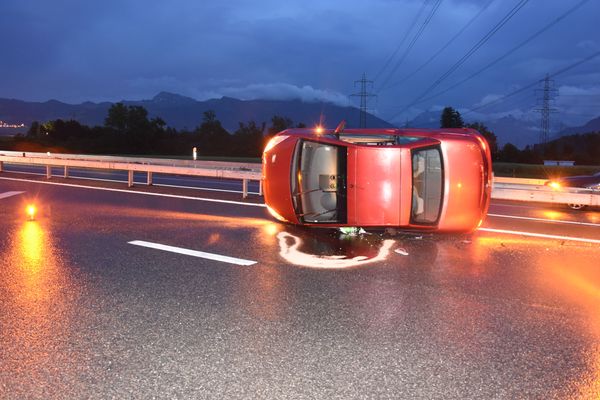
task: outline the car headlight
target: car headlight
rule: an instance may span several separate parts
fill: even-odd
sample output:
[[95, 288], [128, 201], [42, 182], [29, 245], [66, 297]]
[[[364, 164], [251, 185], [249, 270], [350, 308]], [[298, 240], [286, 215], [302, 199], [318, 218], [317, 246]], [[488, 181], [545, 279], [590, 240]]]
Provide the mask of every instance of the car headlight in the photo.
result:
[[555, 190], [560, 189], [561, 185], [559, 182], [555, 181], [550, 181], [549, 183], [548, 181], [548, 186]]
[[289, 137], [290, 136], [284, 135], [279, 135], [271, 138], [265, 147], [263, 151], [265, 153], [269, 151], [275, 147], [278, 144]]

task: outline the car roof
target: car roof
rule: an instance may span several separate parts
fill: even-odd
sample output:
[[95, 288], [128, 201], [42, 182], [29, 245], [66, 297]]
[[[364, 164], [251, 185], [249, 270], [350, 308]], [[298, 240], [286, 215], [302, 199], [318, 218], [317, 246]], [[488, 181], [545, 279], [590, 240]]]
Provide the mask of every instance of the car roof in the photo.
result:
[[[479, 132], [471, 128], [442, 128], [436, 129], [414, 128], [353, 128], [351, 129], [345, 129], [339, 133], [342, 135], [382, 135], [405, 136], [419, 136], [432, 137], [450, 135], [467, 135]], [[316, 127], [314, 128], [292, 128], [283, 131], [279, 134], [307, 136], [317, 136], [330, 135], [335, 133], [335, 129], [328, 129]]]

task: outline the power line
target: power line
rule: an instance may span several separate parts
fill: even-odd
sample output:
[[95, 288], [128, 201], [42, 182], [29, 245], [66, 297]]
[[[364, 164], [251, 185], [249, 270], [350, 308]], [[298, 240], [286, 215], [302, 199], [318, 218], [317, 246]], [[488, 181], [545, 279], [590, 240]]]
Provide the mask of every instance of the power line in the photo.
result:
[[530, 36], [525, 40], [479, 70], [460, 81], [445, 89], [419, 101], [419, 103], [431, 100], [455, 88], [472, 79], [512, 54], [542, 34], [575, 11], [590, 0], [582, 0], [574, 6], [545, 26]]
[[[530, 89], [539, 84], [539, 80], [536, 81], [495, 100], [490, 102], [468, 110], [462, 114], [465, 115], [473, 112], [505, 101], [510, 97], [527, 90]], [[598, 51], [581, 60], [567, 66], [553, 73], [548, 75], [549, 78], [553, 78], [566, 72], [597, 57], [600, 55], [600, 51]]]
[[420, 8], [409, 27], [406, 31], [402, 39], [397, 47], [387, 60], [383, 66], [378, 72], [375, 76], [374, 80], [377, 80], [392, 60], [400, 50], [408, 37], [416, 25], [416, 24], [420, 18], [430, 0], [424, 0]]
[[[428, 15], [402, 55], [381, 85], [381, 87], [384, 87], [386, 83], [390, 80], [400, 66], [404, 61], [428, 25], [438, 9], [441, 4], [442, 0], [436, 0], [431, 9]], [[381, 88], [377, 91], [380, 92]]]
[[373, 85], [373, 81], [365, 79], [367, 74], [363, 73], [362, 79], [355, 81], [354, 84], [361, 83], [361, 88], [359, 93], [352, 94], [351, 96], [360, 97], [359, 125], [360, 128], [366, 128], [367, 105], [368, 99], [370, 97], [375, 97], [376, 95], [368, 92], [367, 89], [368, 85]]
[[457, 33], [426, 61], [412, 72], [404, 77], [399, 81], [384, 88], [381, 88], [380, 91], [389, 89], [397, 86], [405, 82], [419, 72], [428, 65], [436, 58], [456, 40], [485, 10], [492, 4], [494, 0], [489, 0], [479, 11], [476, 15], [471, 18]]
[[472, 56], [477, 51], [486, 43], [490, 40], [492, 36], [500, 30], [520, 9], [524, 7], [529, 0], [519, 0], [515, 6], [489, 31], [464, 55], [451, 67], [443, 74], [418, 97], [406, 106], [400, 111], [393, 115], [390, 119], [394, 118], [405, 111], [405, 110], [418, 103], [442, 82], [446, 79]]

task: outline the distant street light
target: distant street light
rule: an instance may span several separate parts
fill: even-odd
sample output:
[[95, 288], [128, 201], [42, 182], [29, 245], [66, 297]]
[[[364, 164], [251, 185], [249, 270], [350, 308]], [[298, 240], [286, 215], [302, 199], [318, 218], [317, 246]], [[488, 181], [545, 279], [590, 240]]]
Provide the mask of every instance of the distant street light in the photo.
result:
[[197, 148], [195, 147], [193, 147], [193, 160], [197, 160]]

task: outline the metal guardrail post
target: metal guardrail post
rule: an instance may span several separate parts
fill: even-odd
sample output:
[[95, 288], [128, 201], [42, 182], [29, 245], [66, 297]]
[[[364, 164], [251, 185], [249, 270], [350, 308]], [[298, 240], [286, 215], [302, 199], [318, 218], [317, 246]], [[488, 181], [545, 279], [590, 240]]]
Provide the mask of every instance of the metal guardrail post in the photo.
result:
[[134, 171], [132, 170], [128, 170], [128, 187], [133, 187], [133, 181]]
[[262, 196], [263, 194], [263, 181], [261, 178], [259, 181], [259, 195]]
[[51, 178], [52, 174], [51, 166], [50, 165], [46, 165], [46, 178], [49, 179]]
[[244, 199], [248, 197], [248, 179], [243, 179], [243, 197]]
[[147, 174], [147, 185], [152, 185], [153, 174], [152, 171], [148, 171]]
[[69, 176], [69, 167], [65, 165], [64, 168], [64, 178], [68, 178]]

